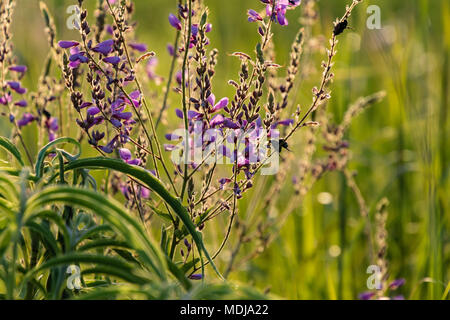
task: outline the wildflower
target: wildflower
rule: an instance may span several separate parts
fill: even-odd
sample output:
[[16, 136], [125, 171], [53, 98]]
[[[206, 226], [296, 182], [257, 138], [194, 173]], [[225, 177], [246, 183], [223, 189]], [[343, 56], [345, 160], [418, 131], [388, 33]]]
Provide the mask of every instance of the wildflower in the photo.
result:
[[170, 56], [174, 56], [175, 54], [175, 49], [173, 45], [172, 44], [168, 44], [167, 46], [167, 50]]
[[223, 126], [230, 129], [239, 129], [240, 127], [240, 125], [234, 122], [229, 118], [225, 118], [223, 122]]
[[[301, 4], [301, 0], [259, 0], [266, 5], [266, 15], [272, 19], [272, 21], [277, 21], [280, 25], [284, 26], [288, 25], [288, 21], [286, 15], [287, 10], [294, 9]], [[262, 17], [254, 10], [248, 10], [248, 22], [262, 21]]]
[[209, 111], [209, 113], [214, 113], [228, 106], [229, 102], [229, 99], [225, 97], [226, 98], [222, 98], [216, 105], [215, 102], [216, 98], [214, 94], [210, 94], [210, 95], [207, 100], [210, 105], [212, 107]]
[[375, 295], [375, 293], [373, 292], [365, 292], [359, 295], [359, 297], [360, 300], [368, 300], [372, 299]]
[[64, 49], [68, 49], [73, 47], [77, 47], [79, 44], [79, 42], [73, 41], [59, 41], [58, 44], [60, 48]]
[[116, 56], [110, 56], [112, 57], [107, 57], [103, 59], [104, 62], [109, 63], [115, 65], [117, 65], [121, 61], [120, 57]]
[[110, 39], [97, 44], [92, 50], [95, 52], [103, 54], [105, 56], [112, 52], [114, 43], [114, 40]]
[[27, 71], [27, 67], [22, 65], [17, 65], [15, 66], [10, 66], [8, 69], [11, 71], [21, 73], [25, 73]]
[[91, 107], [87, 110], [87, 114], [90, 116], [92, 116], [96, 115], [102, 111], [97, 107]]
[[9, 93], [5, 94], [5, 96], [0, 97], [0, 104], [5, 105], [7, 105], [12, 102], [12, 98], [11, 94], [7, 94]]
[[21, 119], [17, 122], [17, 124], [19, 127], [23, 127], [29, 124], [35, 120], [37, 119], [30, 113], [25, 113]]
[[175, 111], [175, 112], [178, 118], [179, 117], [181, 119], [183, 119], [184, 118], [183, 111], [181, 111], [181, 110], [177, 108]]
[[210, 125], [211, 127], [215, 127], [223, 124], [225, 119], [224, 118], [221, 114], [216, 114], [210, 121]]
[[169, 17], [169, 22], [171, 25], [172, 26], [178, 30], [181, 30], [182, 28], [181, 22], [180, 21], [174, 14], [170, 14]]
[[105, 133], [101, 133], [98, 131], [93, 131], [91, 135], [92, 137], [89, 141], [90, 144], [94, 146], [97, 146], [99, 141], [100, 141], [105, 137]]
[[263, 19], [255, 10], [251, 9], [249, 10], [248, 11], [248, 20], [249, 22], [262, 21]]
[[402, 279], [397, 279], [390, 283], [389, 288], [391, 290], [395, 290], [404, 285], [406, 281], [404, 280], [406, 279], [400, 278]]
[[223, 189], [225, 185], [231, 182], [232, 180], [228, 178], [222, 178], [219, 180], [220, 188], [221, 189]]
[[130, 47], [135, 50], [141, 52], [147, 52], [147, 46], [146, 44], [136, 43], [132, 43], [128, 45], [130, 46]]
[[54, 117], [51, 117], [45, 121], [45, 126], [47, 130], [49, 136], [49, 140], [50, 142], [55, 140], [57, 131], [58, 131], [59, 127], [58, 123], [58, 119]]
[[194, 280], [201, 280], [203, 278], [201, 274], [193, 274], [189, 276], [189, 279]]
[[22, 100], [15, 102], [14, 105], [20, 107], [26, 107], [28, 105], [27, 101], [23, 100]]
[[19, 94], [25, 94], [27, 91], [27, 89], [22, 87], [21, 86], [20, 82], [12, 81], [7, 82], [7, 84], [10, 88]]
[[99, 146], [99, 149], [108, 154], [111, 154], [114, 150], [117, 143], [118, 137], [119, 136], [115, 136], [106, 146]]

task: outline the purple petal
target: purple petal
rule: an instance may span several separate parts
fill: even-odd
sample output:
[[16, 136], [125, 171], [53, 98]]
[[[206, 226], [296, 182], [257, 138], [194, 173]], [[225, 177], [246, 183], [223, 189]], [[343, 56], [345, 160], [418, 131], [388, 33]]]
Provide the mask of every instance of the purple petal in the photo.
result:
[[103, 59], [104, 62], [109, 63], [115, 65], [119, 64], [121, 60], [120, 57], [116, 56], [110, 56], [112, 57], [107, 57]]
[[172, 26], [178, 30], [181, 30], [182, 28], [181, 23], [177, 17], [174, 14], [170, 14], [169, 17], [169, 22]]
[[220, 125], [223, 124], [224, 120], [225, 120], [223, 116], [220, 114], [218, 114], [214, 116], [210, 121], [210, 125], [211, 127], [215, 127]]
[[95, 47], [92, 50], [95, 52], [101, 53], [106, 56], [107, 55], [112, 51], [114, 43], [114, 40], [110, 39], [100, 43]]
[[227, 105], [228, 107], [229, 99], [227, 98], [223, 98], [212, 108], [211, 113], [217, 112], [217, 111], [226, 107]]
[[146, 52], [148, 47], [147, 46], [146, 44], [136, 43], [133, 43], [129, 44], [130, 47], [135, 50], [141, 52]]
[[189, 276], [189, 279], [194, 280], [201, 280], [203, 278], [202, 275], [203, 274], [193, 274]]
[[179, 110], [181, 109], [177, 109], [175, 110], [177, 117], [180, 117], [178, 118], [182, 119], [184, 118], [183, 111]]
[[93, 106], [95, 107], [91, 107], [87, 110], [87, 114], [91, 116], [97, 115], [97, 114], [101, 112], [101, 110], [97, 107]]
[[73, 41], [59, 41], [58, 43], [59, 47], [64, 48], [62, 49], [66, 49], [78, 46], [79, 44], [79, 42]]
[[27, 102], [28, 101], [22, 100], [18, 101], [13, 104], [16, 106], [22, 107], [26, 107], [28, 105]]
[[189, 111], [188, 111], [187, 115], [189, 120], [202, 118], [203, 116], [204, 115], [196, 111], [192, 110], [191, 110]]
[[125, 161], [127, 161], [131, 160], [132, 156], [131, 151], [125, 148], [120, 148], [119, 151], [120, 158]]
[[9, 67], [9, 70], [14, 72], [25, 73], [27, 71], [27, 67], [22, 65], [15, 65], [17, 66], [13, 66]]
[[361, 294], [360, 293], [359, 298], [361, 300], [369, 300], [375, 296], [375, 293], [373, 292], [365, 292]]
[[404, 280], [406, 279], [400, 278], [402, 279], [397, 279], [390, 283], [389, 287], [391, 290], [395, 290], [404, 285], [406, 281]]

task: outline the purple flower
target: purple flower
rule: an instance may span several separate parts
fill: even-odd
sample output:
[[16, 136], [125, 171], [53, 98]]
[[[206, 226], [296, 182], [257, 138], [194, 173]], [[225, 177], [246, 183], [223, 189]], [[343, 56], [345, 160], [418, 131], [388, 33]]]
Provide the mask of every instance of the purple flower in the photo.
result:
[[180, 21], [174, 14], [170, 14], [169, 17], [169, 22], [171, 25], [172, 26], [178, 30], [181, 30], [182, 28], [181, 22]]
[[227, 105], [228, 107], [229, 99], [225, 97], [226, 98], [222, 98], [210, 111], [210, 113], [214, 113], [220, 110], [221, 109], [225, 108]]
[[27, 102], [28, 101], [22, 100], [15, 102], [14, 105], [20, 107], [26, 107], [28, 105]]
[[56, 134], [59, 128], [58, 121], [58, 119], [54, 117], [52, 117], [45, 121], [45, 126], [47, 130], [49, 138], [49, 141], [54, 141], [56, 138]]
[[167, 50], [170, 56], [174, 56], [175, 54], [175, 49], [173, 45], [172, 44], [168, 44], [167, 46]]
[[5, 105], [7, 105], [12, 102], [12, 98], [11, 94], [8, 94], [8, 92], [5, 96], [1, 96], [0, 99], [0, 104]]
[[80, 109], [83, 109], [91, 106], [94, 104], [91, 102], [85, 102], [81, 104]]
[[97, 107], [95, 105], [94, 107], [90, 107], [87, 111], [87, 113], [89, 116], [93, 116], [96, 115], [102, 111]]
[[220, 185], [220, 189], [223, 189], [225, 185], [231, 182], [232, 180], [228, 178], [221, 178], [219, 181]]
[[146, 52], [147, 50], [147, 46], [146, 44], [136, 43], [133, 43], [129, 44], [130, 47], [135, 50], [141, 52]]
[[187, 112], [187, 116], [189, 120], [198, 119], [202, 118], [203, 116], [204, 115], [196, 111], [192, 110], [191, 110]]
[[210, 121], [210, 125], [211, 127], [215, 127], [223, 124], [225, 119], [224, 118], [222, 115], [218, 114], [214, 116]]
[[286, 12], [286, 9], [281, 9], [277, 11], [277, 17], [279, 24], [283, 26], [288, 25], [288, 21], [285, 16]]
[[390, 283], [389, 285], [389, 289], [391, 290], [395, 290], [404, 285], [406, 281], [404, 280], [406, 279], [400, 278], [402, 279], [397, 279]]
[[255, 10], [251, 9], [249, 9], [247, 15], [248, 13], [248, 20], [249, 22], [262, 21], [263, 19]]
[[64, 48], [62, 49], [66, 49], [78, 46], [79, 44], [79, 42], [73, 41], [59, 41], [58, 43], [59, 47]]
[[25, 73], [27, 71], [27, 67], [22, 65], [15, 65], [17, 66], [13, 66], [9, 67], [9, 70], [14, 72]]
[[11, 82], [7, 82], [8, 86], [13, 90], [19, 94], [23, 94], [27, 92], [28, 91], [24, 88], [20, 86], [22, 85], [18, 82], [14, 81], [9, 81]]
[[17, 123], [19, 127], [23, 127], [29, 124], [35, 120], [36, 118], [30, 113], [25, 113], [23, 116]]
[[178, 118], [179, 117], [181, 119], [183, 119], [184, 118], [183, 111], [177, 108], [175, 111], [175, 112]]
[[202, 278], [202, 274], [193, 274], [189, 276], [189, 279], [194, 280], [201, 280]]
[[266, 8], [266, 12], [267, 16], [270, 16], [273, 21], [278, 21], [279, 24], [283, 26], [288, 25], [288, 21], [285, 16], [288, 9], [294, 9], [301, 4], [301, 0], [277, 0], [275, 4], [275, 11], [272, 11], [273, 5], [273, 1], [275, 1], [276, 0], [271, 0], [265, 1], [261, 0], [262, 2], [267, 4]]
[[79, 51], [74, 53], [69, 57], [69, 61], [72, 62], [86, 63], [90, 60], [86, 57], [86, 53], [84, 52], [79, 52]]
[[241, 127], [238, 124], [234, 123], [231, 119], [227, 118], [225, 118], [223, 122], [223, 126], [230, 129], [238, 129]]
[[293, 124], [294, 124], [294, 120], [292, 119], [284, 119], [286, 120], [282, 120], [277, 122], [270, 127], [273, 129], [274, 129], [278, 127], [279, 125], [284, 126], [289, 126]]
[[99, 149], [108, 154], [110, 154], [114, 151], [118, 138], [118, 136], [116, 136], [105, 146], [99, 146]]
[[183, 78], [181, 70], [180, 72], [179, 70], [176, 74], [176, 80], [179, 86], [180, 85], [181, 87], [182, 83], [182, 78]]
[[113, 50], [114, 40], [110, 39], [97, 44], [97, 46], [92, 49], [95, 52], [100, 53], [106, 56], [107, 55]]
[[361, 294], [360, 293], [359, 298], [361, 300], [369, 300], [375, 296], [375, 293], [373, 292], [365, 292]]
[[103, 59], [104, 62], [109, 63], [115, 65], [117, 65], [121, 61], [120, 57], [116, 56], [110, 56], [112, 57], [107, 57]]

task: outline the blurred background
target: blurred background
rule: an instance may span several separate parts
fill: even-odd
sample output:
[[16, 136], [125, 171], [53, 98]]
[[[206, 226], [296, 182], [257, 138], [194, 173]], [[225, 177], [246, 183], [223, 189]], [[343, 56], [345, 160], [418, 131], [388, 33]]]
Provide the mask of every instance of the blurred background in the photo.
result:
[[[390, 202], [387, 229], [389, 234], [387, 254], [391, 278], [406, 278], [406, 285], [398, 292], [408, 298], [441, 298], [450, 279], [450, 189], [449, 180], [450, 158], [449, 89], [450, 4], [448, 0], [367, 0], [355, 11], [349, 23], [352, 28], [341, 37], [334, 71], [336, 76], [329, 108], [339, 121], [349, 105], [360, 97], [382, 90], [387, 91], [387, 99], [366, 112], [353, 123], [348, 136], [353, 156], [350, 168], [358, 171], [356, 179], [373, 213], [377, 201], [386, 196]], [[336, 172], [317, 184], [302, 204], [290, 216], [276, 241], [260, 256], [237, 269], [230, 278], [289, 299], [353, 299], [366, 289], [368, 259], [366, 239], [361, 231], [358, 204], [341, 175]], [[258, 40], [256, 25], [247, 22], [246, 9], [263, 9], [259, 0], [204, 0], [210, 8], [210, 20], [214, 28], [210, 35], [211, 43], [220, 53], [214, 90], [217, 97], [232, 96], [233, 92], [225, 81], [238, 78], [239, 61], [227, 54], [237, 51], [252, 53]], [[49, 50], [38, 0], [17, 0], [13, 30], [16, 53], [21, 63], [30, 67], [23, 84], [34, 90]], [[156, 52], [159, 60], [158, 74], [167, 78], [171, 61], [165, 46], [174, 41], [175, 31], [167, 25], [168, 14], [176, 11], [176, 0], [136, 0], [137, 39], [149, 45], [149, 49]], [[287, 65], [291, 44], [300, 27], [301, 9], [288, 12], [289, 26], [274, 28], [277, 63]], [[313, 34], [330, 35], [335, 18], [342, 15], [349, 0], [319, 0], [319, 21], [312, 30]], [[66, 29], [67, 7], [78, 2], [69, 0], [45, 0], [55, 18], [59, 33], [58, 39], [78, 39], [77, 32]], [[312, 87], [318, 85], [320, 63], [324, 56], [318, 54], [313, 58], [316, 75], [301, 84], [297, 97], [298, 103], [305, 107], [310, 103]], [[368, 5], [374, 4], [381, 8], [381, 30], [371, 30], [366, 27]], [[292, 188], [282, 189], [276, 210], [283, 212], [293, 194]], [[10, 126], [1, 121], [0, 134], [9, 135]], [[242, 201], [240, 212], [250, 211], [251, 201]], [[35, 139], [36, 131], [31, 127], [24, 132], [28, 139]], [[231, 244], [219, 262], [224, 263], [230, 255]], [[170, 118], [178, 105], [172, 103], [169, 108]], [[96, 0], [86, 0], [86, 5], [94, 7]], [[152, 84], [151, 90], [159, 89]]]

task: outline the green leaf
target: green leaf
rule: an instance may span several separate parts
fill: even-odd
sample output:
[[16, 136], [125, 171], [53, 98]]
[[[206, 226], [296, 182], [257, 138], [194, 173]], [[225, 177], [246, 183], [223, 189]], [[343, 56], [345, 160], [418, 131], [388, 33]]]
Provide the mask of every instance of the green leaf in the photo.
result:
[[104, 219], [113, 229], [117, 233], [128, 242], [129, 246], [136, 250], [144, 265], [150, 267], [157, 276], [162, 280], [166, 280], [166, 272], [167, 268], [164, 256], [158, 246], [145, 232], [141, 225], [137, 220], [124, 210], [122, 206], [116, 200], [106, 197], [91, 190], [66, 186], [53, 186], [45, 189], [29, 198], [27, 202], [27, 208], [26, 215], [30, 215], [35, 210], [47, 205], [53, 205], [60, 203], [79, 207], [92, 212]]
[[[107, 256], [72, 252], [74, 253], [68, 253], [51, 259], [28, 272], [25, 276], [25, 280], [27, 280], [36, 274], [45, 270], [48, 269], [60, 266], [65, 266], [73, 264], [92, 264], [96, 266], [98, 272], [99, 272], [109, 274], [116, 276], [132, 283], [145, 284], [148, 280], [135, 274], [133, 266], [117, 258]], [[88, 272], [86, 269], [84, 272]], [[93, 271], [88, 273], [93, 273]]]
[[21, 166], [24, 166], [24, 161], [23, 163], [22, 157], [20, 152], [17, 148], [10, 140], [5, 138], [6, 137], [0, 137], [0, 146], [10, 152], [17, 160]]
[[76, 140], [72, 138], [68, 137], [63, 137], [55, 140], [49, 143], [40, 150], [38, 154], [37, 159], [35, 166], [35, 172], [37, 178], [42, 178], [44, 166], [44, 162], [45, 158], [49, 152], [51, 152], [52, 148], [56, 145], [66, 143], [70, 143], [76, 146], [79, 152], [75, 155], [72, 155], [63, 150], [59, 150], [62, 154], [66, 158], [71, 161], [75, 160], [79, 158], [81, 154], [81, 148], [80, 143]]
[[[128, 175], [140, 181], [156, 193], [174, 210], [175, 214], [179, 217], [190, 233], [199, 250], [201, 257], [203, 252], [216, 273], [222, 280], [223, 278], [211, 258], [204, 244], [200, 235], [192, 221], [185, 207], [181, 204], [179, 200], [169, 193], [159, 180], [143, 168], [136, 166], [132, 166], [120, 160], [100, 157], [96, 158], [90, 158], [77, 160], [70, 163], [66, 166], [66, 171], [83, 168], [88, 169], [110, 169], [118, 171]], [[202, 264], [202, 272], [203, 270], [203, 262]]]

